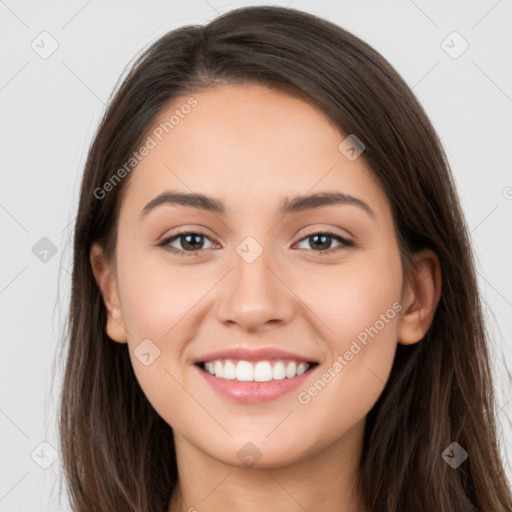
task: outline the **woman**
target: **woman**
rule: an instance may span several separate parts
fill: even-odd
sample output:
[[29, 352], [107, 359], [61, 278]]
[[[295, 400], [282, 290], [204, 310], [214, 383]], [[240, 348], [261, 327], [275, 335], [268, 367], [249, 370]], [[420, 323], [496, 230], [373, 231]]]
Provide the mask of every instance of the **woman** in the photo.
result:
[[228, 12], [204, 26], [182, 27], [163, 36], [139, 58], [113, 98], [91, 146], [84, 173], [75, 230], [72, 294], [67, 335], [69, 345], [61, 407], [61, 446], [73, 511], [289, 510], [356, 511], [503, 511], [512, 509], [512, 499], [499, 453], [488, 350], [468, 232], [443, 149], [421, 106], [390, 64], [366, 43], [333, 24], [297, 10], [275, 7], [251, 7]]

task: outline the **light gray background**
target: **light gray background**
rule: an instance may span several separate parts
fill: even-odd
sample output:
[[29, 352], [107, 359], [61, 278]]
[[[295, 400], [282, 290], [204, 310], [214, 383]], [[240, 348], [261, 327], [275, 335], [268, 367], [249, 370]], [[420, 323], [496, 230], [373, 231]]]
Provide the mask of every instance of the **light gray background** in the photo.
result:
[[[141, 50], [169, 30], [185, 24], [203, 23], [232, 8], [256, 3], [213, 0], [136, 2], [88, 0], [33, 2], [0, 1], [0, 167], [3, 181], [0, 190], [0, 216], [2, 239], [0, 286], [1, 324], [0, 385], [0, 512], [66, 510], [66, 500], [58, 501], [58, 478], [61, 473], [59, 456], [47, 470], [35, 462], [51, 461], [52, 451], [45, 441], [58, 450], [55, 424], [56, 403], [61, 383], [60, 368], [53, 365], [69, 294], [71, 232], [77, 204], [79, 184], [86, 153], [108, 97], [125, 68]], [[495, 344], [493, 359], [500, 384], [498, 399], [504, 452], [512, 452], [512, 433], [505, 420], [512, 415], [512, 390], [504, 388], [505, 362], [512, 368], [512, 30], [512, 0], [451, 1], [395, 0], [389, 2], [348, 0], [339, 2], [289, 0], [269, 3], [306, 10], [341, 25], [374, 46], [394, 65], [422, 102], [445, 146], [455, 177], [478, 259], [478, 275]], [[58, 42], [58, 49], [45, 60], [30, 47], [33, 41], [42, 48], [40, 33], [46, 31]], [[31, 250], [45, 236], [56, 246], [57, 254], [44, 263]], [[470, 46], [457, 58], [450, 57], [461, 50], [463, 41], [449, 34], [456, 30]]]

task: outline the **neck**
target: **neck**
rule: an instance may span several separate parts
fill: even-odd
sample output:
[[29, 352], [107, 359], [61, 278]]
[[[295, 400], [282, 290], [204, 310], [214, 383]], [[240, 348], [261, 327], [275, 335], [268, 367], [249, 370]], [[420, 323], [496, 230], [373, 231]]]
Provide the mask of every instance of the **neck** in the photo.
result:
[[277, 510], [281, 512], [292, 512], [312, 510], [318, 510], [320, 504], [321, 512], [363, 512], [357, 492], [357, 479], [364, 429], [364, 419], [340, 438], [298, 461], [283, 466], [268, 468], [256, 468], [228, 465], [198, 450], [176, 432], [174, 433], [179, 475], [177, 487], [172, 496], [168, 512], [224, 512], [228, 510], [244, 510], [244, 512], [269, 512]]

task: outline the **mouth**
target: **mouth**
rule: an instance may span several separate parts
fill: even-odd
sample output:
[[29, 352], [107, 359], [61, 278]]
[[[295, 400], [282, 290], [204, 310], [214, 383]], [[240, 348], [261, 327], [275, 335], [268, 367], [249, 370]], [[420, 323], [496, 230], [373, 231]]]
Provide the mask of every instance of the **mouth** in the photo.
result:
[[311, 370], [318, 365], [318, 363], [284, 358], [282, 359], [251, 361], [240, 359], [217, 359], [197, 362], [196, 365], [203, 371], [213, 376], [218, 379], [229, 380], [239, 382], [251, 382], [260, 383], [298, 378]]
[[193, 366], [199, 371], [200, 380], [205, 383], [208, 389], [212, 390], [219, 396], [232, 402], [247, 404], [253, 404], [263, 402], [268, 402], [280, 397], [284, 399], [301, 386], [305, 386], [307, 381], [319, 366], [317, 362], [294, 358], [280, 354], [278, 358], [258, 358], [254, 354], [246, 355], [246, 359], [217, 355], [206, 360], [196, 361]]

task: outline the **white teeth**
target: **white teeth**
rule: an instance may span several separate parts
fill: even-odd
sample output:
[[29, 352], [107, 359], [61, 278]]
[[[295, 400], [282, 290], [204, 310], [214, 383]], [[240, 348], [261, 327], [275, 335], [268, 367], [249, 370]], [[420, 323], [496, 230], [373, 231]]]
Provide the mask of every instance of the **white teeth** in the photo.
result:
[[217, 360], [204, 363], [204, 369], [211, 374], [218, 378], [248, 382], [267, 382], [273, 380], [282, 380], [286, 378], [292, 378], [304, 374], [310, 366], [310, 363], [302, 362], [298, 363], [294, 361], [277, 361], [272, 363], [269, 361], [259, 361], [255, 363], [243, 360], [238, 361], [226, 360]]
[[223, 378], [226, 379], [231, 380], [236, 379], [236, 366], [230, 361], [226, 361], [223, 370]]
[[[245, 361], [239, 361], [236, 367], [236, 380], [241, 381], [254, 381], [254, 375], [253, 366], [249, 362]], [[216, 371], [216, 376], [223, 378], [222, 371], [218, 373]]]
[[275, 380], [281, 380], [285, 378], [286, 377], [284, 364], [280, 361], [276, 363], [272, 369], [272, 379]]
[[297, 367], [296, 363], [292, 361], [293, 362], [289, 362], [286, 367], [286, 376], [287, 378], [291, 378], [295, 376], [296, 374]]
[[254, 381], [259, 382], [264, 382], [272, 380], [273, 374], [271, 364], [267, 361], [259, 361], [254, 368]]
[[308, 369], [309, 365], [308, 363], [301, 362], [297, 368], [297, 375], [299, 375], [299, 376], [305, 373], [306, 370]]

